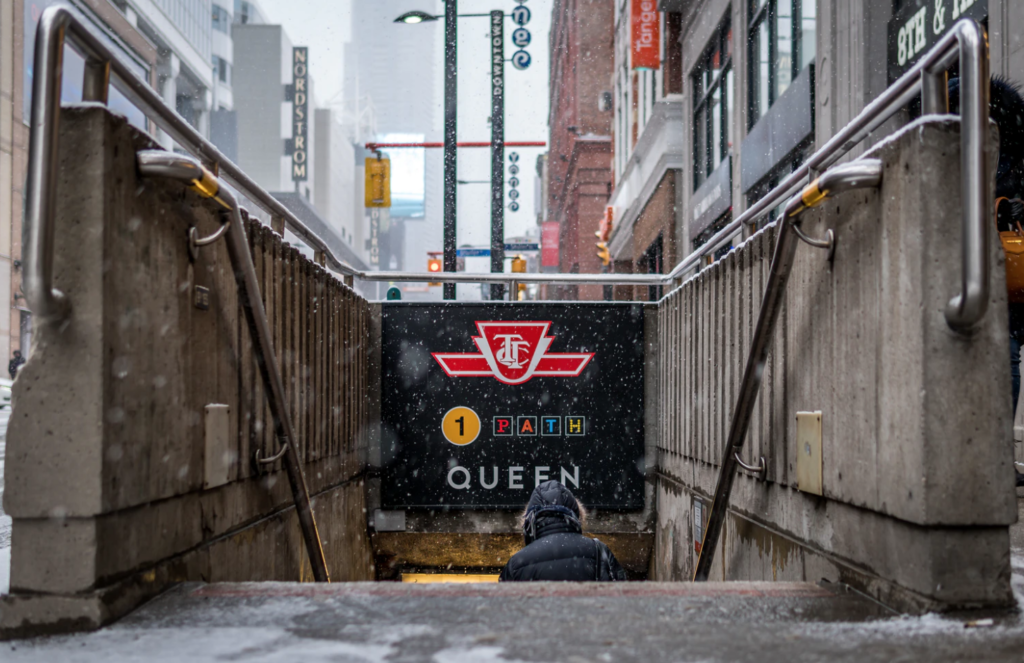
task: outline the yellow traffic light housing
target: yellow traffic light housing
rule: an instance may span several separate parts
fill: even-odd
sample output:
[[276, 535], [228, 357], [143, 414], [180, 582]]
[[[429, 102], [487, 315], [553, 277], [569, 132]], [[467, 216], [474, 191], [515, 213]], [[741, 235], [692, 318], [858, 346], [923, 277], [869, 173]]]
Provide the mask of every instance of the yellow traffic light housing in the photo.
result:
[[[427, 264], [427, 271], [430, 273], [439, 273], [443, 271], [443, 267], [442, 260], [438, 258], [429, 258]], [[443, 285], [439, 282], [432, 282], [427, 284], [430, 286], [438, 286]]]
[[364, 190], [364, 207], [369, 208], [391, 208], [390, 178], [390, 160], [386, 157], [367, 157], [365, 161]]
[[516, 256], [518, 257], [513, 258], [511, 268], [512, 273], [526, 273], [527, 263], [526, 259], [521, 256]]
[[607, 242], [598, 242], [596, 245], [598, 249], [597, 251], [597, 255], [601, 260], [603, 265], [608, 266], [611, 260], [610, 252], [607, 246]]

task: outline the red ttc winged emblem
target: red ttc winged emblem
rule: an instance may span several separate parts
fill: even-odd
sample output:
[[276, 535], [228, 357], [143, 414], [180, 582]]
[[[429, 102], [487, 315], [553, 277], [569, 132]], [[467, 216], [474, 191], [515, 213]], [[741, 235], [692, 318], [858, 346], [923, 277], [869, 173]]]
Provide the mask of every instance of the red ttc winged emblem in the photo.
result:
[[515, 385], [524, 383], [534, 377], [574, 377], [580, 375], [595, 353], [547, 353], [554, 338], [546, 335], [552, 322], [477, 321], [476, 325], [480, 335], [472, 337], [480, 353], [431, 353], [449, 377], [491, 376], [504, 384]]

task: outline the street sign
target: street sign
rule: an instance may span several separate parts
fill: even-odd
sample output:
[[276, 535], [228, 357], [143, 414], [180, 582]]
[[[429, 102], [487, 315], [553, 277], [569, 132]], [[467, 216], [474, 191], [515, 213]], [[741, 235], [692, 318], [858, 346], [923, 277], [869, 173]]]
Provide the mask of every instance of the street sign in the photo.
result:
[[[457, 249], [457, 257], [490, 257], [490, 248], [466, 247]], [[504, 252], [540, 251], [540, 245], [536, 243], [504, 243]]]
[[458, 248], [456, 252], [457, 257], [490, 257], [490, 248]]
[[531, 40], [531, 34], [526, 28], [518, 28], [513, 31], [511, 38], [514, 45], [519, 48], [523, 48], [529, 45]]
[[520, 5], [511, 11], [511, 17], [514, 23], [520, 26], [524, 26], [529, 23], [531, 16], [530, 10], [526, 6]]
[[531, 65], [531, 57], [527, 51], [523, 50], [519, 50], [514, 52], [511, 59], [513, 66], [520, 70], [525, 70]]
[[382, 308], [381, 478], [383, 508], [522, 509], [536, 485], [551, 478], [562, 482], [589, 508], [640, 510], [644, 504], [644, 313], [639, 304], [581, 303], [569, 307], [545, 304], [505, 303], [465, 303], [453, 304], [384, 302]]

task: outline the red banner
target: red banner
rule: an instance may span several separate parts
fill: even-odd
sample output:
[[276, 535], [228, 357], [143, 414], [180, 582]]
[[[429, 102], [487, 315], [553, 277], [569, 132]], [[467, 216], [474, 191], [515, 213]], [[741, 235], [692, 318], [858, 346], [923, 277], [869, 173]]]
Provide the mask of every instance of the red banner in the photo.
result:
[[632, 69], [651, 69], [655, 70], [660, 68], [660, 15], [657, 9], [657, 0], [631, 0], [631, 63]]
[[541, 236], [541, 263], [542, 267], [559, 267], [560, 262], [559, 251], [560, 224], [556, 221], [542, 223]]

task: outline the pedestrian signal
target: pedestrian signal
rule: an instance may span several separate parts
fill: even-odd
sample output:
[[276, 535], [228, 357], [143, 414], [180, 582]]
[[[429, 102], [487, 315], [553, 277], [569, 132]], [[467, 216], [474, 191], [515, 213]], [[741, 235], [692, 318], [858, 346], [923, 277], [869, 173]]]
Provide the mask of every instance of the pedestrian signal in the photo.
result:
[[518, 256], [512, 259], [512, 273], [525, 273], [526, 271], [527, 263], [526, 259], [520, 256]]
[[369, 208], [391, 208], [390, 178], [390, 160], [386, 157], [367, 157], [365, 161], [364, 192], [364, 207]]
[[609, 250], [606, 242], [598, 242], [596, 245], [598, 249], [596, 255], [602, 260], [602, 264], [606, 266], [610, 264], [611, 259]]

